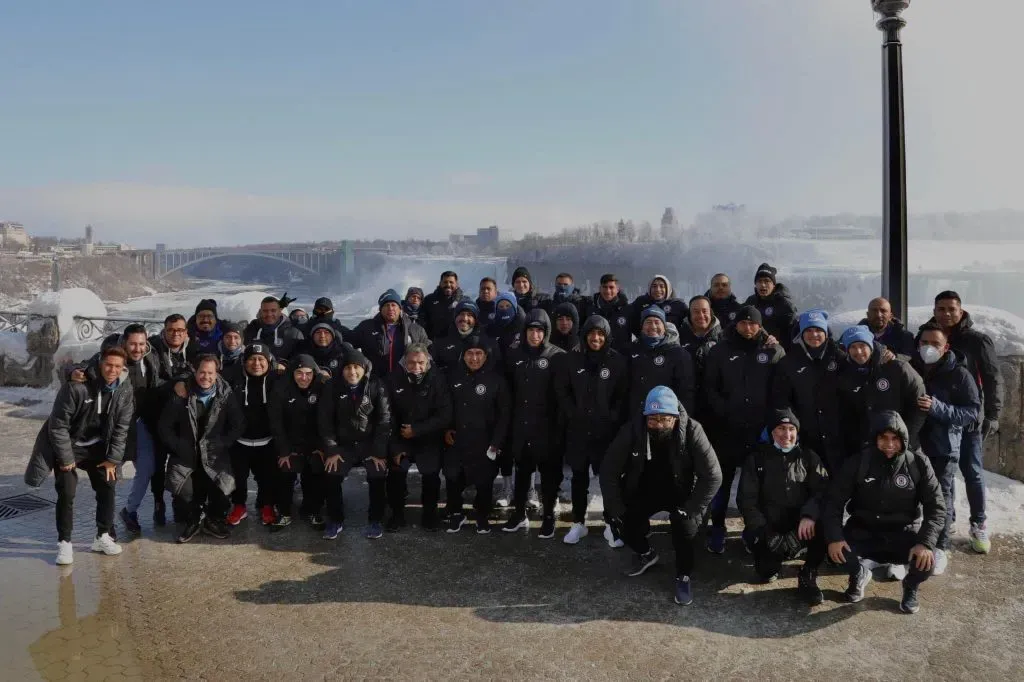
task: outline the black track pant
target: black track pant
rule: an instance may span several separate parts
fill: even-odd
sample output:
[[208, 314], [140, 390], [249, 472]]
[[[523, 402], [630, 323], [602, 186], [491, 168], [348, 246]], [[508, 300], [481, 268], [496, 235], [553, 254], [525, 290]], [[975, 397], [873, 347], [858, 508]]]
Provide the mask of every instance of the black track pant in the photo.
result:
[[[769, 550], [766, 543], [762, 540], [756, 543], [754, 547], [754, 567], [757, 574], [761, 579], [766, 580], [772, 576], [778, 574], [781, 569], [783, 562], [794, 558], [774, 553]], [[808, 549], [804, 559], [804, 570], [811, 570], [815, 571], [820, 567], [826, 556], [826, 546], [822, 530], [819, 523], [815, 530], [814, 539], [801, 543]], [[784, 529], [782, 532], [796, 531], [796, 527]]]
[[279, 471], [276, 454], [272, 444], [252, 447], [235, 443], [231, 450], [231, 462], [235, 484], [235, 488], [231, 495], [232, 504], [245, 505], [247, 501], [248, 480], [250, 471], [257, 482], [256, 508], [275, 504], [276, 481]]
[[650, 531], [650, 517], [655, 513], [668, 510], [670, 514], [671, 535], [675, 558], [676, 576], [690, 576], [693, 570], [695, 553], [695, 538], [699, 524], [696, 519], [682, 517], [675, 506], [661, 496], [653, 496], [648, 498], [638, 498], [628, 505], [623, 520], [623, 542], [638, 554], [645, 554], [652, 549], [647, 535]]
[[57, 493], [56, 522], [59, 541], [72, 541], [74, 513], [73, 509], [78, 483], [77, 469], [85, 471], [95, 492], [97, 537], [110, 532], [114, 522], [115, 491], [115, 481], [106, 481], [105, 470], [98, 466], [104, 459], [98, 459], [81, 461], [74, 470], [62, 471], [58, 468], [54, 469], [55, 487]]
[[[204, 512], [211, 518], [220, 519], [225, 515], [227, 498], [201, 466], [193, 470], [175, 497], [175, 501], [182, 510], [187, 510], [189, 523], [198, 523]], [[178, 518], [179, 522], [186, 519]]]
[[518, 516], [525, 516], [529, 489], [532, 484], [532, 475], [534, 471], [539, 471], [541, 476], [541, 499], [544, 517], [553, 516], [559, 487], [563, 478], [561, 458], [553, 456], [536, 458], [528, 451], [516, 459], [516, 471], [513, 501], [514, 512]]
[[[881, 564], [908, 564], [911, 549], [917, 544], [917, 533], [913, 531], [868, 531], [847, 527], [844, 533], [846, 541], [852, 550], [844, 552], [846, 562], [845, 567], [851, 576], [855, 576], [859, 572], [861, 559], [869, 559]], [[922, 572], [911, 562], [908, 567], [908, 572], [904, 582], [912, 587], [918, 585], [932, 576], [932, 571]]]
[[473, 504], [477, 520], [487, 519], [493, 509], [493, 483], [498, 471], [498, 465], [493, 461], [486, 464], [480, 463], [469, 469], [464, 468], [454, 475], [450, 472], [446, 473], [447, 504], [446, 509], [449, 514], [463, 514], [463, 493], [469, 482], [475, 486], [476, 492]]

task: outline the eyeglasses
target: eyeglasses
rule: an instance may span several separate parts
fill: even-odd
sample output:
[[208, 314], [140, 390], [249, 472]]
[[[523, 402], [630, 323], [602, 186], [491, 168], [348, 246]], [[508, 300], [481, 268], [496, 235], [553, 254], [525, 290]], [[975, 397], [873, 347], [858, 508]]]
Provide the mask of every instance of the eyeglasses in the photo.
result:
[[187, 333], [187, 329], [170, 328], [165, 331], [170, 334], [179, 335], [183, 335]]

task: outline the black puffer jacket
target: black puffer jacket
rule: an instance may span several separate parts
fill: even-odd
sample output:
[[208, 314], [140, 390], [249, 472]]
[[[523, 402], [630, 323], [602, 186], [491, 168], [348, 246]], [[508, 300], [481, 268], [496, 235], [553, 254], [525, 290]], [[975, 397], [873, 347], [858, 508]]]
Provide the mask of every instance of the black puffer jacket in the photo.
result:
[[768, 410], [771, 404], [771, 387], [777, 365], [786, 354], [780, 346], [768, 347], [763, 345], [766, 337], [764, 333], [752, 340], [748, 340], [739, 335], [735, 328], [730, 328], [708, 355], [705, 384], [708, 400], [717, 425], [738, 436], [759, 433], [765, 425]]
[[[912, 333], [906, 330], [901, 320], [894, 317], [881, 337], [875, 336], [875, 342], [886, 346], [892, 353], [897, 355], [912, 356], [916, 354], [916, 344]], [[869, 326], [868, 320], [864, 318], [857, 324], [865, 326]]]
[[737, 312], [743, 306], [733, 293], [723, 299], [713, 299], [710, 289], [705, 292], [704, 296], [710, 300], [713, 314], [719, 319], [725, 329], [733, 325]]
[[[309, 328], [308, 336], [301, 345], [297, 354], [309, 354], [317, 364], [320, 370], [328, 372], [332, 377], [340, 373], [342, 366], [342, 358], [345, 348], [343, 338], [335, 326], [325, 322], [320, 322]], [[331, 333], [332, 339], [328, 346], [320, 346], [315, 343], [313, 335], [318, 329]]]
[[484, 331], [480, 319], [469, 334], [464, 335], [460, 334], [453, 320], [448, 332], [442, 337], [435, 339], [430, 346], [430, 354], [437, 368], [445, 372], [456, 370], [461, 363], [461, 359], [468, 339], [477, 336], [491, 348], [487, 358], [497, 366], [501, 366], [500, 360], [501, 354], [496, 341], [488, 336]]
[[448, 329], [454, 316], [454, 310], [457, 304], [466, 298], [461, 288], [457, 288], [449, 298], [438, 286], [435, 291], [425, 297], [421, 304], [418, 317], [418, 323], [422, 328], [429, 339], [433, 339], [444, 335]]
[[665, 284], [667, 291], [667, 296], [659, 301], [655, 301], [649, 292], [638, 296], [631, 304], [631, 315], [630, 324], [633, 335], [639, 338], [641, 331], [641, 314], [643, 310], [652, 305], [657, 305], [665, 314], [667, 323], [671, 323], [680, 330], [682, 322], [688, 317], [688, 307], [686, 303], [675, 296], [671, 283], [665, 275], [656, 275], [649, 284], [648, 292], [656, 280], [661, 280]]
[[[824, 530], [827, 543], [844, 540], [843, 518], [845, 510], [851, 514], [846, 526], [846, 533], [855, 536], [906, 530], [918, 532], [918, 543], [934, 550], [940, 532], [945, 524], [945, 504], [938, 481], [927, 457], [904, 447], [902, 452], [889, 460], [873, 443], [860, 453], [847, 459], [838, 474], [833, 476], [827, 496]], [[906, 426], [896, 412], [887, 411], [877, 414], [871, 433], [872, 440], [884, 430], [891, 430], [899, 434], [905, 444], [909, 438]]]
[[613, 348], [622, 354], [628, 356], [632, 343], [632, 334], [630, 324], [631, 308], [625, 294], [620, 291], [617, 297], [612, 302], [605, 301], [599, 292], [588, 299], [587, 309], [584, 319], [594, 315], [598, 315], [607, 319], [612, 330], [612, 337], [610, 341]]
[[708, 353], [720, 341], [723, 334], [723, 328], [718, 318], [713, 316], [710, 328], [705, 334], [698, 336], [694, 331], [688, 318], [683, 319], [682, 326], [678, 328], [679, 334], [679, 342], [682, 348], [688, 352], [693, 360], [697, 379], [698, 393], [698, 405], [701, 401], [700, 393], [706, 367]]
[[506, 370], [514, 399], [513, 417], [512, 449], [517, 458], [529, 448], [534, 456], [541, 457], [549, 455], [550, 446], [554, 443], [557, 435], [556, 430], [561, 423], [559, 418], [560, 406], [567, 404], [564, 398], [555, 393], [563, 388], [556, 380], [567, 354], [549, 342], [551, 326], [547, 314], [538, 308], [527, 313], [526, 325], [535, 321], [542, 324], [545, 332], [543, 344], [538, 348], [530, 347], [525, 339], [526, 331], [518, 348], [510, 350], [506, 357]]
[[[321, 448], [317, 419], [318, 415], [320, 398], [326, 382], [316, 367], [313, 382], [307, 389], [301, 389], [296, 383], [291, 373], [282, 378], [272, 392], [267, 412], [274, 447], [279, 457], [301, 454], [307, 455]], [[292, 461], [293, 470], [297, 470], [299, 463]]]
[[[580, 350], [580, 325], [579, 314], [576, 306], [568, 302], [564, 302], [554, 307], [553, 314], [549, 313], [552, 326], [550, 342], [568, 353]], [[557, 330], [557, 319], [560, 315], [572, 319], [572, 330], [567, 334], [563, 334]]]
[[555, 317], [555, 308], [564, 303], [570, 303], [576, 308], [578, 319], [583, 319], [586, 310], [587, 300], [581, 293], [580, 289], [574, 288], [568, 294], [562, 294], [557, 291], [551, 294], [550, 297], [540, 302], [540, 307], [546, 311], [553, 322]]
[[696, 377], [692, 359], [689, 353], [680, 346], [678, 332], [673, 325], [666, 325], [666, 336], [657, 347], [647, 347], [639, 341], [633, 343], [629, 356], [630, 389], [627, 420], [642, 409], [649, 391], [659, 385], [671, 388], [689, 415], [695, 415], [695, 403]]
[[798, 444], [789, 453], [784, 453], [769, 443], [760, 445], [747, 459], [742, 470], [737, 502], [743, 517], [745, 530], [755, 532], [766, 527], [779, 532], [787, 532], [796, 527], [801, 517], [819, 521], [828, 483], [828, 474], [818, 455]]
[[755, 306], [762, 315], [762, 326], [766, 331], [777, 339], [784, 349], [788, 351], [793, 340], [794, 323], [797, 316], [797, 309], [791, 299], [788, 289], [782, 283], [778, 283], [772, 293], [767, 298], [762, 298], [755, 293], [748, 297], [745, 304]]
[[515, 318], [503, 327], [494, 321], [486, 326], [486, 335], [496, 342], [496, 348], [503, 358], [511, 349], [516, 348], [524, 342], [522, 336], [526, 319], [526, 314], [521, 308], [517, 308]]
[[340, 374], [328, 382], [321, 394], [317, 422], [319, 433], [326, 456], [340, 455], [346, 459], [351, 457], [354, 464], [368, 457], [386, 458], [392, 427], [392, 421], [388, 389], [383, 381], [369, 376], [368, 372], [355, 390], [351, 390]]
[[304, 338], [302, 332], [293, 326], [288, 317], [282, 315], [281, 321], [274, 327], [269, 329], [264, 327], [258, 320], [252, 320], [245, 329], [243, 337], [246, 344], [261, 341], [270, 345], [273, 355], [279, 362], [286, 363], [297, 351]]
[[543, 308], [546, 301], [550, 299], [547, 294], [537, 291], [536, 286], [530, 273], [526, 267], [521, 266], [514, 269], [511, 279], [513, 283], [518, 277], [524, 277], [530, 282], [530, 290], [525, 294], [515, 294], [519, 308], [527, 314], [536, 308]]
[[[443, 432], [452, 425], [452, 410], [451, 397], [442, 372], [434, 367], [429, 367], [419, 381], [405, 371], [404, 365], [388, 377], [393, 427], [391, 450], [393, 455], [403, 451], [408, 447], [419, 449], [426, 448], [441, 450]], [[399, 430], [402, 424], [410, 425], [414, 434], [413, 438], [407, 440], [401, 436]]]
[[[675, 507], [685, 511], [690, 518], [699, 520], [722, 483], [722, 473], [715, 452], [702, 427], [697, 421], [683, 415], [678, 422], [674, 437], [671, 464]], [[600, 473], [601, 486], [606, 514], [613, 518], [620, 518], [625, 514], [627, 505], [644, 496], [646, 491], [641, 489], [641, 481], [650, 457], [650, 444], [645, 420], [641, 415], [621, 427], [605, 456]]]
[[360, 349], [370, 362], [373, 369], [373, 377], [386, 378], [389, 373], [397, 369], [406, 349], [413, 344], [431, 345], [423, 328], [403, 315], [396, 324], [393, 341], [390, 348], [385, 349], [387, 337], [386, 324], [379, 313], [372, 318], [363, 321], [349, 334], [349, 340], [353, 346]]
[[192, 368], [189, 362], [188, 344], [187, 339], [179, 351], [171, 351], [161, 333], [149, 337], [151, 352], [157, 360], [159, 376], [165, 382], [177, 378], [187, 378], [192, 372]]
[[918, 356], [910, 363], [923, 378], [927, 395], [932, 396], [932, 404], [920, 433], [921, 448], [926, 455], [933, 458], [947, 458], [958, 462], [963, 431], [977, 423], [982, 411], [981, 402], [976, 384], [966, 368], [964, 358], [956, 350], [952, 349], [933, 366], [925, 365]]
[[261, 440], [272, 437], [268, 414], [268, 410], [271, 397], [279, 380], [279, 375], [271, 370], [259, 377], [254, 377], [247, 374], [242, 364], [240, 373], [232, 372], [231, 384], [232, 392], [238, 403], [244, 415], [246, 426], [240, 438], [247, 440]]
[[992, 339], [986, 334], [975, 329], [973, 321], [969, 313], [964, 311], [961, 321], [948, 337], [950, 346], [964, 356], [967, 369], [976, 382], [983, 401], [985, 419], [998, 421], [1001, 413], [1003, 400], [1003, 382], [999, 362]]
[[899, 413], [909, 435], [908, 449], [916, 451], [920, 448], [919, 435], [927, 415], [917, 407], [917, 399], [925, 395], [924, 381], [909, 364], [899, 359], [882, 363], [881, 353], [876, 350], [872, 355], [864, 371], [849, 357], [839, 366], [839, 405], [845, 450], [848, 455], [859, 452], [866, 446], [871, 435], [871, 424], [876, 414], [889, 410]]
[[464, 365], [448, 374], [448, 383], [451, 394], [453, 410], [453, 427], [455, 431], [455, 445], [451, 448], [452, 456], [445, 454], [446, 469], [450, 463], [459, 462], [462, 467], [476, 460], [492, 447], [499, 451], [506, 446], [512, 405], [512, 401], [507, 382], [489, 359], [483, 368], [471, 373]]

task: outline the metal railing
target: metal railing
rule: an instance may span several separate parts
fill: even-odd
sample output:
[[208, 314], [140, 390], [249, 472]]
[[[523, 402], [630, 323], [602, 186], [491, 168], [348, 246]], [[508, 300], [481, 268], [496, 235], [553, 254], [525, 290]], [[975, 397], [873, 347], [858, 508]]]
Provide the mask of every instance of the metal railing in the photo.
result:
[[132, 324], [142, 324], [146, 329], [148, 336], [160, 333], [164, 325], [164, 321], [160, 319], [132, 318], [124, 317], [92, 317], [75, 315], [73, 318], [75, 325], [74, 333], [76, 338], [81, 341], [106, 337], [111, 334], [123, 332], [126, 327]]
[[44, 321], [49, 320], [56, 321], [56, 317], [52, 316], [35, 314], [19, 311], [4, 311], [0, 310], [0, 332], [16, 332], [27, 333], [30, 323], [34, 320]]

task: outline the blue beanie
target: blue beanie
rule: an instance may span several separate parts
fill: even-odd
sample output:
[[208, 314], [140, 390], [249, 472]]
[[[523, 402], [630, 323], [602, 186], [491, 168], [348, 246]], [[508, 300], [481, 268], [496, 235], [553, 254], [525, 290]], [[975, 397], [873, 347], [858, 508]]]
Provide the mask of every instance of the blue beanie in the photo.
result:
[[868, 326], [864, 325], [858, 325], [849, 328], [843, 333], [840, 343], [844, 348], [849, 349], [852, 344], [859, 342], [865, 343], [873, 349], [874, 347], [874, 336]]
[[643, 416], [660, 415], [667, 415], [680, 416], [680, 407], [678, 399], [674, 392], [669, 388], [665, 386], [655, 386], [648, 394], [645, 403]]
[[386, 303], [392, 302], [401, 305], [402, 299], [394, 289], [389, 289], [383, 293], [378, 300], [379, 307], [383, 307]]
[[649, 317], [656, 317], [664, 323], [666, 322], [666, 316], [664, 310], [660, 307], [656, 305], [650, 305], [641, 312], [641, 323]]
[[829, 320], [829, 316], [828, 312], [820, 309], [812, 309], [800, 314], [799, 319], [799, 329], [801, 334], [806, 330], [812, 328], [816, 328], [828, 333]]
[[507, 301], [511, 303], [513, 310], [518, 310], [518, 303], [514, 293], [505, 291], [505, 292], [499, 293], [495, 301], [495, 308], [502, 300]]
[[480, 315], [478, 306], [470, 300], [465, 300], [458, 303], [455, 308], [454, 313], [456, 317], [464, 311], [469, 312], [476, 318], [479, 319]]

